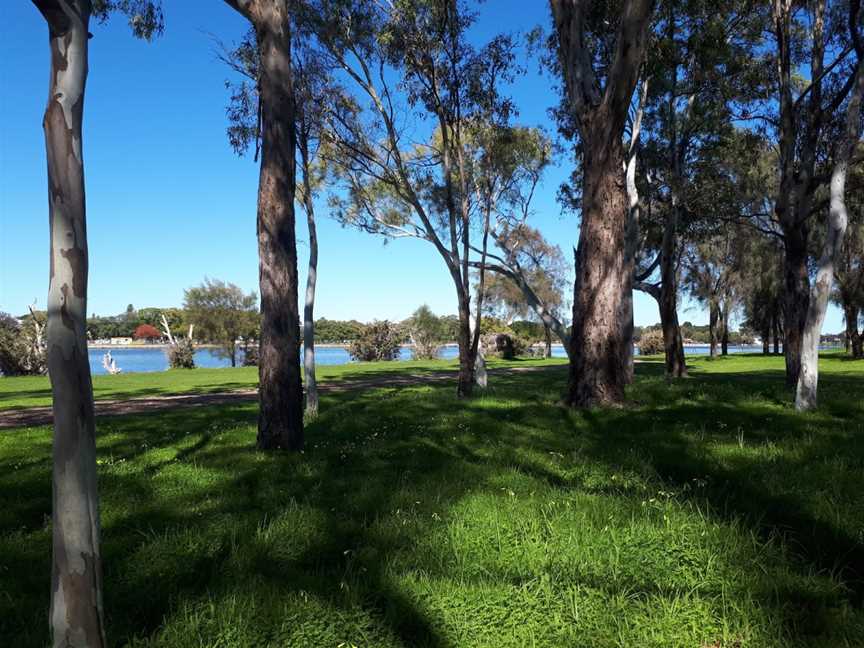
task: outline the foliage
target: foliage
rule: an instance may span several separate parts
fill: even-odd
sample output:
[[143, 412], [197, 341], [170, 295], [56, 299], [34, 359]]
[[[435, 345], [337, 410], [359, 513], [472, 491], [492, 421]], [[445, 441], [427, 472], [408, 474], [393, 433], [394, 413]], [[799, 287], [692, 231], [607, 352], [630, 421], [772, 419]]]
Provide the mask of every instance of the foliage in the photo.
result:
[[154, 326], [149, 324], [141, 324], [136, 327], [132, 335], [133, 339], [139, 340], [143, 339], [148, 340], [154, 340], [162, 337], [162, 332]]
[[175, 344], [169, 345], [166, 349], [166, 353], [170, 368], [175, 369], [195, 369], [195, 363], [194, 359], [195, 349], [194, 341], [186, 337], [175, 338]]
[[135, 37], [149, 41], [155, 36], [161, 35], [164, 30], [164, 18], [161, 4], [161, 0], [93, 0], [92, 7], [92, 13], [98, 21], [105, 22], [111, 12], [119, 12], [127, 17], [129, 27]]
[[386, 320], [374, 322], [365, 326], [356, 340], [352, 341], [348, 350], [352, 358], [358, 361], [368, 361], [393, 360], [398, 358], [402, 342], [404, 338], [402, 331], [394, 324]]
[[437, 357], [438, 351], [442, 343], [447, 341], [444, 336], [445, 329], [440, 320], [425, 303], [415, 311], [411, 317], [402, 324], [402, 328], [407, 331], [413, 345], [413, 354], [415, 359], [433, 359]]
[[29, 317], [20, 322], [7, 313], [0, 312], [0, 375], [5, 376], [36, 375], [47, 373], [47, 360], [46, 349], [42, 335], [43, 321]]
[[480, 343], [484, 356], [489, 357], [497, 357], [506, 360], [511, 360], [521, 355], [525, 354], [529, 345], [525, 340], [512, 333], [500, 332], [481, 334]]
[[665, 349], [662, 330], [653, 329], [648, 331], [643, 332], [638, 342], [638, 346], [640, 355], [654, 355], [663, 354]]
[[533, 344], [533, 343], [545, 340], [545, 334], [544, 327], [540, 322], [525, 320], [518, 320], [511, 323], [510, 327], [518, 337], [522, 338]]
[[315, 342], [330, 343], [344, 343], [357, 339], [360, 335], [364, 325], [360, 322], [356, 320], [343, 321], [321, 318], [315, 321]]
[[194, 324], [197, 332], [203, 339], [220, 345], [217, 352], [231, 360], [232, 366], [236, 365], [237, 353], [237, 340], [242, 337], [257, 337], [258, 326], [257, 309], [257, 298], [254, 292], [246, 294], [236, 285], [219, 280], [205, 278], [204, 282], [198, 286], [187, 289], [184, 294], [184, 306], [190, 323]]

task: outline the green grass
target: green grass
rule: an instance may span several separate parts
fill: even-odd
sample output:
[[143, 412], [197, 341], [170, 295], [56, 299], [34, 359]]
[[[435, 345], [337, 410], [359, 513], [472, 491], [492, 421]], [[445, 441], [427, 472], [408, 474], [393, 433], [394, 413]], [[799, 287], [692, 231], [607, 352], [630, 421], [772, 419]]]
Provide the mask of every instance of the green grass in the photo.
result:
[[[864, 645], [864, 442], [864, 365], [833, 356], [823, 358], [819, 412], [795, 414], [782, 378], [782, 360], [751, 357], [692, 361], [692, 377], [669, 385], [656, 362], [639, 364], [628, 408], [572, 412], [558, 405], [567, 369], [497, 376], [488, 395], [459, 403], [450, 384], [331, 393], [322, 399], [322, 415], [307, 427], [308, 449], [297, 457], [255, 451], [255, 405], [225, 406], [99, 420], [99, 439], [107, 624], [110, 644], [142, 647], [250, 646], [487, 647], [835, 647]], [[50, 429], [29, 427], [0, 434], [0, 645], [45, 646], [50, 556]]]
[[[256, 388], [258, 383], [258, 371], [256, 367], [239, 367], [235, 368], [199, 368], [192, 370], [171, 370], [156, 372], [93, 376], [94, 399], [123, 399], [187, 393], [207, 393]], [[317, 366], [316, 373], [318, 379], [324, 381], [355, 381], [368, 379], [371, 374], [378, 376], [385, 375], [403, 376], [407, 373], [421, 374], [444, 371], [455, 371], [457, 367], [455, 360], [375, 362]], [[27, 376], [29, 377], [0, 378], [0, 410], [51, 405], [51, 389], [47, 376]], [[513, 361], [492, 360], [490, 367], [545, 365], [565, 362], [560, 359], [520, 359]]]

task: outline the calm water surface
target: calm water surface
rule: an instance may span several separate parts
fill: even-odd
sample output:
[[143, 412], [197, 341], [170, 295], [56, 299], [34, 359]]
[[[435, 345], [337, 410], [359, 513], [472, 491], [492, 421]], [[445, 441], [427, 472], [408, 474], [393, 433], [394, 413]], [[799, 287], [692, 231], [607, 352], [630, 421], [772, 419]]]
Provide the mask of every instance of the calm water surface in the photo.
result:
[[[163, 348], [143, 348], [117, 347], [109, 350], [123, 373], [164, 371], [169, 367]], [[316, 347], [316, 363], [322, 365], [341, 365], [353, 362], [345, 348], [339, 347]], [[196, 367], [215, 368], [230, 366], [230, 360], [219, 355], [214, 349], [204, 348], [195, 352]], [[102, 366], [102, 358], [107, 350], [101, 348], [88, 350], [92, 374], [105, 374], [106, 372]], [[439, 358], [450, 359], [457, 357], [457, 346], [444, 346], [439, 353]], [[708, 345], [685, 347], [685, 354], [708, 354]], [[729, 353], [761, 351], [761, 347], [735, 347], [729, 346]], [[562, 345], [552, 345], [553, 357], [562, 358], [566, 356]], [[410, 347], [402, 347], [399, 360], [409, 360], [413, 356]]]

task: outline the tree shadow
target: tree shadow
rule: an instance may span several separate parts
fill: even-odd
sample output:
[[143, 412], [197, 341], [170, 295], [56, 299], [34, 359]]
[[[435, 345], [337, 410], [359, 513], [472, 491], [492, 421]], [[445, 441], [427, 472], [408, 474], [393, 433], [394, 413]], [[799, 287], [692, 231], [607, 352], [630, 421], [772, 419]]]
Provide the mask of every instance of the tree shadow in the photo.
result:
[[[638, 363], [635, 397], [651, 404], [610, 411], [573, 411], [553, 405], [566, 375], [566, 365], [546, 371], [494, 376], [489, 390], [472, 400], [456, 401], [448, 383], [433, 382], [406, 391], [401, 384], [325, 394], [320, 418], [307, 426], [308, 449], [300, 456], [258, 453], [254, 447], [255, 405], [195, 408], [99, 420], [104, 551], [109, 636], [119, 644], [156, 633], [191, 604], [258, 586], [283, 598], [308, 594], [345, 617], [362, 611], [396, 645], [448, 648], [451, 644], [432, 611], [393, 580], [388, 561], [395, 555], [409, 555], [423, 571], [443, 573], [444, 568], [411, 552], [426, 527], [401, 532], [382, 523], [397, 511], [424, 506], [414, 499], [433, 497], [444, 512], [496, 476], [514, 467], [554, 489], [637, 500], [645, 495], [635, 486], [590, 483], [582, 473], [556, 469], [538, 458], [555, 452], [577, 468], [582, 458], [645, 475], [720, 519], [745, 523], [765, 541], [781, 535], [794, 554], [789, 567], [803, 577], [822, 569], [841, 578], [847, 590], [817, 595], [802, 588], [750, 592], [757, 599], [777, 602], [771, 609], [793, 633], [830, 624], [829, 611], [844, 600], [860, 607], [864, 590], [864, 555], [860, 539], [808, 510], [802, 492], [766, 487], [762, 474], [798, 475], [832, 455], [844, 455], [853, 465], [864, 466], [864, 449], [853, 431], [835, 429], [861, 421], [861, 403], [849, 403], [846, 377], [823, 376], [823, 411], [802, 417], [770, 400], [754, 402], [751, 394], [782, 392], [782, 374], [703, 374], [684, 381], [664, 382], [662, 363]], [[21, 646], [44, 645], [50, 537], [43, 518], [50, 510], [50, 440], [46, 431], [14, 456], [0, 457], [0, 504], [8, 509], [0, 525], [0, 573], [16, 599], [0, 597], [0, 636], [19, 636]], [[718, 460], [716, 444], [734, 444], [740, 429], [744, 447], [800, 439], [803, 448], [789, 457], [735, 455]], [[663, 583], [633, 577], [629, 593], [663, 592]], [[600, 580], [585, 583], [616, 595], [621, 592]], [[696, 491], [687, 489], [696, 479], [706, 484]]]

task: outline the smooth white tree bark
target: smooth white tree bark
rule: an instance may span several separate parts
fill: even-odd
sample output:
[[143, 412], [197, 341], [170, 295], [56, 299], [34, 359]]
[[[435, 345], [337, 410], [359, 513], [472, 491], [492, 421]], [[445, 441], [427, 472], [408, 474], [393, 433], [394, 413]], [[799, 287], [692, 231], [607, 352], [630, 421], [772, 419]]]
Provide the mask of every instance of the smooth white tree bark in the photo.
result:
[[802, 343], [801, 366], [796, 387], [795, 407], [799, 412], [815, 409], [818, 403], [818, 354], [821, 331], [834, 278], [835, 266], [839, 257], [848, 220], [845, 198], [845, 187], [849, 161], [860, 136], [860, 113], [864, 82], [864, 52], [858, 51], [855, 87], [851, 93], [847, 110], [846, 127], [837, 152], [830, 182], [830, 202], [826, 238], [815, 280], [811, 285], [809, 302]]

